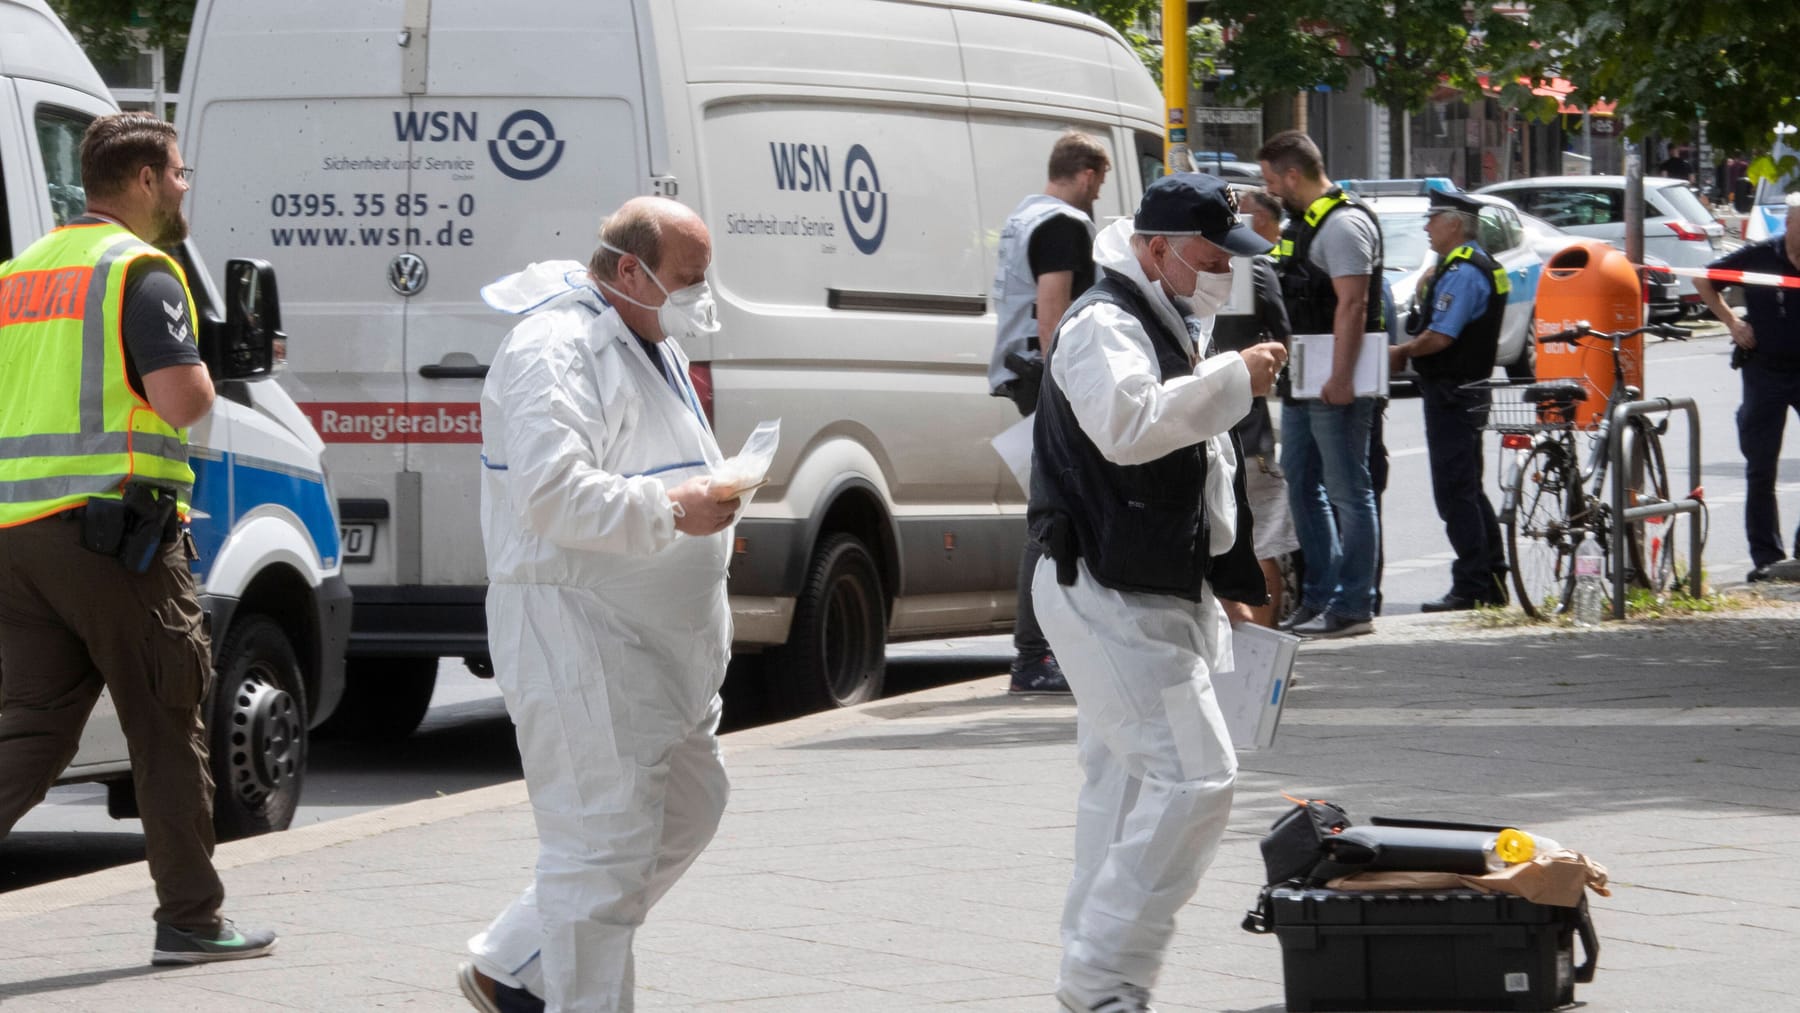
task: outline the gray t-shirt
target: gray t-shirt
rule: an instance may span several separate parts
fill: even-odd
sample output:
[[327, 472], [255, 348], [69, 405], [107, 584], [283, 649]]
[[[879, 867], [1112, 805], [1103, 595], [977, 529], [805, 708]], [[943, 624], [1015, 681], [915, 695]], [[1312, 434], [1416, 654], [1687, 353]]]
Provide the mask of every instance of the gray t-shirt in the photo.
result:
[[[144, 394], [141, 376], [170, 366], [202, 363], [193, 329], [194, 324], [187, 311], [187, 294], [180, 281], [164, 264], [153, 260], [133, 261], [127, 276], [122, 308], [121, 325], [129, 384], [140, 395]], [[71, 224], [93, 224], [104, 220], [83, 214]]]
[[1353, 207], [1340, 207], [1327, 216], [1312, 241], [1308, 255], [1309, 260], [1332, 278], [1373, 275], [1379, 237], [1377, 227], [1368, 215]]

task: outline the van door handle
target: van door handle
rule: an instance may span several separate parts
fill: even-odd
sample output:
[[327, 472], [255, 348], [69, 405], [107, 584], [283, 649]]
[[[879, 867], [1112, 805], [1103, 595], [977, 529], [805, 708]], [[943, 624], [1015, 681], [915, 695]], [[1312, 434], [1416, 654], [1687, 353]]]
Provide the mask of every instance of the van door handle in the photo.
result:
[[468, 353], [462, 352], [453, 352], [445, 355], [439, 363], [423, 365], [417, 371], [423, 377], [433, 379], [481, 379], [486, 377], [489, 371], [489, 365], [481, 363]]

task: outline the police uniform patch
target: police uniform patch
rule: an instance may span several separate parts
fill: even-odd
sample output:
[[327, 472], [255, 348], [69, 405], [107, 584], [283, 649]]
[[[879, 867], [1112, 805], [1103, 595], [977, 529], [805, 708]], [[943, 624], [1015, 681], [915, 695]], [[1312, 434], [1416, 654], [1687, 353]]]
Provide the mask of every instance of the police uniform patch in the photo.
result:
[[1448, 311], [1452, 305], [1453, 299], [1452, 294], [1445, 292], [1440, 295], [1435, 306], [1435, 311], [1440, 313]]

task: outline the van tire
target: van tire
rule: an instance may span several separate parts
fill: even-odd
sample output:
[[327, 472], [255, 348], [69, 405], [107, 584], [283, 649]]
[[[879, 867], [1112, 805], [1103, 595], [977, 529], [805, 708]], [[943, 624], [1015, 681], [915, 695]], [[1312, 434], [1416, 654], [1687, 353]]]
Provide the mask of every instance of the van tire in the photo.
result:
[[418, 727], [428, 710], [435, 687], [439, 659], [435, 657], [365, 657], [346, 659], [344, 695], [332, 715], [319, 729], [322, 736], [366, 742], [389, 742], [403, 740]]
[[227, 840], [284, 830], [291, 824], [301, 797], [308, 749], [308, 719], [304, 683], [296, 653], [281, 626], [268, 616], [254, 614], [237, 618], [218, 655], [217, 674], [208, 702], [210, 763], [215, 784], [214, 823], [218, 839]]
[[768, 653], [765, 671], [773, 697], [786, 713], [804, 713], [862, 703], [879, 697], [885, 673], [886, 603], [875, 559], [861, 541], [846, 532], [827, 535], [816, 548], [803, 583], [787, 644]]

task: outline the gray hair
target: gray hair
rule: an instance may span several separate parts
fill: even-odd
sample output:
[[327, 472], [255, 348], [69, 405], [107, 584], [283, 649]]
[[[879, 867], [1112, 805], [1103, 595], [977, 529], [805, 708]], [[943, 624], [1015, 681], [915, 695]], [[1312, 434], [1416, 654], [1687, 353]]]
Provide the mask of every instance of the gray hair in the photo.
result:
[[603, 245], [596, 249], [589, 262], [589, 270], [599, 279], [610, 282], [616, 280], [620, 260], [627, 254], [635, 256], [652, 272], [660, 267], [663, 217], [652, 207], [629, 203], [624, 208], [607, 218], [601, 225], [599, 237]]
[[1476, 214], [1464, 211], [1452, 209], [1438, 212], [1440, 214], [1447, 214], [1458, 222], [1461, 234], [1465, 240], [1475, 240], [1479, 234], [1479, 219]]

